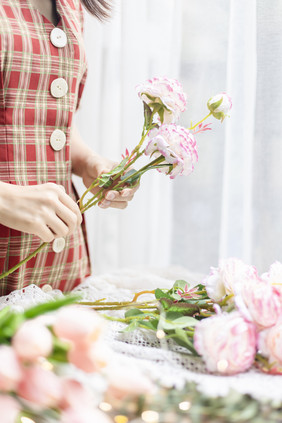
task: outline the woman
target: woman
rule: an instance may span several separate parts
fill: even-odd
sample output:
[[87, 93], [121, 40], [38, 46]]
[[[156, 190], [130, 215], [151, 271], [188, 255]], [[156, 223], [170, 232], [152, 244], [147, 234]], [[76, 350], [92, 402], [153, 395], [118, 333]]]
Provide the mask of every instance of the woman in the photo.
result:
[[[114, 163], [99, 156], [83, 143], [72, 122], [82, 94], [87, 70], [82, 37], [83, 16], [81, 2], [100, 19], [106, 17], [109, 7], [104, 0], [71, 0], [1, 0], [0, 7], [0, 275], [26, 257], [44, 241], [50, 243], [39, 254], [6, 278], [0, 280], [0, 294], [3, 295], [32, 283], [39, 285], [48, 284], [67, 292], [82, 282], [90, 272], [89, 260], [82, 216], [76, 203], [77, 199], [71, 180], [72, 172], [82, 177], [86, 188], [99, 175], [110, 170]], [[108, 191], [101, 207], [125, 208], [134, 195], [134, 189], [126, 189], [120, 193]]]

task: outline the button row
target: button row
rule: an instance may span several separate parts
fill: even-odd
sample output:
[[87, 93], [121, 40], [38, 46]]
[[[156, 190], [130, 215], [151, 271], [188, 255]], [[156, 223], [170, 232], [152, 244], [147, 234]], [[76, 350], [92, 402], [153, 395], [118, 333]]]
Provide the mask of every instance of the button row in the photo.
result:
[[[56, 78], [51, 84], [50, 90], [51, 94], [54, 98], [60, 98], [66, 95], [68, 91], [68, 84], [64, 78]], [[66, 136], [64, 132], [59, 129], [55, 129], [52, 133], [50, 137], [50, 144], [52, 148], [56, 151], [61, 150], [65, 146], [66, 142]], [[51, 42], [54, 46], [58, 48], [62, 48], [66, 46], [67, 42], [67, 37], [64, 31], [59, 28], [54, 28], [50, 34], [50, 38]], [[52, 250], [56, 253], [62, 252], [65, 247], [65, 239], [61, 237], [55, 239], [52, 244]], [[49, 285], [45, 285], [46, 290], [49, 290]]]

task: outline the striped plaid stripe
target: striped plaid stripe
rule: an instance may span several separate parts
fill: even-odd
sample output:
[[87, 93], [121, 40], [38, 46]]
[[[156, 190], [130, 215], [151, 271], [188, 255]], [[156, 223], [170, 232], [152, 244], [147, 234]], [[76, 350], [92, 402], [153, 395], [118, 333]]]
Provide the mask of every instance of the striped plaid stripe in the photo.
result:
[[[71, 181], [70, 142], [70, 130], [74, 113], [78, 106], [85, 82], [87, 70], [82, 34], [83, 17], [80, 2], [76, 0], [57, 0], [57, 8], [61, 18], [58, 27], [65, 31], [67, 38], [67, 45], [62, 48], [55, 47], [50, 40], [50, 33], [54, 27], [28, 0], [1, 0], [0, 5], [0, 181], [21, 185], [39, 184], [53, 182], [64, 186], [68, 194], [75, 200], [77, 199]], [[63, 290], [70, 290], [81, 282], [90, 271], [84, 225], [66, 240], [65, 249], [60, 253], [54, 254], [51, 244], [18, 270], [1, 281], [0, 294], [5, 295], [11, 291], [33, 283], [39, 286], [47, 283]], [[0, 269], [1, 273], [23, 259], [41, 244], [40, 238], [10, 229], [0, 225]], [[60, 77], [67, 81], [69, 89], [65, 97], [55, 98], [50, 94], [50, 86], [53, 80]], [[65, 132], [67, 140], [65, 147], [59, 151], [54, 151], [50, 145], [50, 137], [55, 128]]]

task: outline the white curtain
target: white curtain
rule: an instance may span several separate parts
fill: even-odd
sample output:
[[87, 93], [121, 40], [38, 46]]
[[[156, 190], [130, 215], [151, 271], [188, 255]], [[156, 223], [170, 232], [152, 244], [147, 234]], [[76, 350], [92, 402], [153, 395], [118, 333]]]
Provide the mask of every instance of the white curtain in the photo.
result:
[[135, 93], [135, 85], [151, 76], [164, 75], [179, 78], [188, 94], [188, 108], [180, 122], [186, 126], [205, 115], [207, 99], [218, 92], [227, 91], [233, 98], [231, 118], [222, 123], [213, 121], [213, 131], [198, 136], [199, 162], [191, 176], [173, 181], [158, 173], [145, 176], [138, 194], [126, 211], [96, 209], [88, 212], [88, 228], [94, 272], [103, 272], [117, 267], [182, 265], [194, 271], [205, 272], [222, 257], [236, 256], [254, 264], [263, 272], [276, 259], [281, 260], [282, 220], [281, 216], [282, 194], [281, 162], [282, 156], [281, 118], [282, 114], [282, 34], [282, 0], [265, 1], [257, 0], [120, 0], [115, 2], [114, 17], [110, 23], [102, 25], [87, 15], [85, 30], [85, 40], [89, 65], [89, 75], [78, 119], [79, 128], [85, 140], [100, 153], [117, 160], [126, 147], [132, 148], [139, 138], [142, 124], [142, 107]]

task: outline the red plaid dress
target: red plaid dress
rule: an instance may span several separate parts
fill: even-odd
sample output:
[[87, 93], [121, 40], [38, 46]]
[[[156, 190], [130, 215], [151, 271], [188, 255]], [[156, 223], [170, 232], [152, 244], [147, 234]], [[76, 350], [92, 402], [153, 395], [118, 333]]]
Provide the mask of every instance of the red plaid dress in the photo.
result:
[[[29, 0], [1, 0], [0, 5], [0, 180], [7, 183], [21, 185], [41, 184], [51, 182], [64, 186], [67, 194], [76, 199], [71, 179], [70, 134], [73, 116], [77, 108], [83, 89], [86, 76], [86, 63], [82, 37], [82, 11], [79, 0], [57, 0], [57, 9], [61, 19], [56, 27], [64, 32], [65, 45], [55, 46], [51, 34], [55, 27], [32, 4]], [[35, 257], [9, 276], [0, 281], [0, 294], [5, 295], [12, 291], [33, 283], [39, 286], [48, 284], [67, 292], [80, 283], [89, 272], [89, 261], [84, 226], [71, 235], [65, 239], [65, 246], [61, 252], [55, 254], [51, 243]], [[34, 251], [42, 242], [38, 237], [20, 232], [0, 225], [0, 274], [9, 269]], [[54, 130], [59, 130], [61, 137], [65, 138], [63, 147], [54, 149], [51, 141]], [[58, 93], [61, 86], [62, 92]]]

